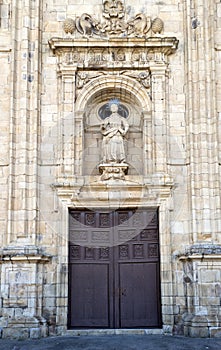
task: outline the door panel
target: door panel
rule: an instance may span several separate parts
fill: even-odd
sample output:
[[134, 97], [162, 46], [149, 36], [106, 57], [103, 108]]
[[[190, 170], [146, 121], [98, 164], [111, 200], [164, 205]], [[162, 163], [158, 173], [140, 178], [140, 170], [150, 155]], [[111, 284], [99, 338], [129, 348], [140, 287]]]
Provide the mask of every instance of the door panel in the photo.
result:
[[70, 211], [69, 273], [69, 328], [75, 328], [85, 327], [90, 328], [138, 328], [161, 327], [159, 277], [159, 255], [158, 222], [157, 210], [120, 210], [113, 212], [93, 212], [88, 211]]
[[110, 311], [109, 298], [109, 266], [106, 264], [71, 264], [71, 278], [73, 282], [70, 292], [71, 294], [71, 313], [73, 314], [72, 321], [72, 327], [110, 327], [109, 316]]
[[158, 315], [157, 288], [156, 278], [157, 274], [157, 263], [126, 263], [120, 264], [120, 328], [127, 328], [157, 327], [159, 323]]

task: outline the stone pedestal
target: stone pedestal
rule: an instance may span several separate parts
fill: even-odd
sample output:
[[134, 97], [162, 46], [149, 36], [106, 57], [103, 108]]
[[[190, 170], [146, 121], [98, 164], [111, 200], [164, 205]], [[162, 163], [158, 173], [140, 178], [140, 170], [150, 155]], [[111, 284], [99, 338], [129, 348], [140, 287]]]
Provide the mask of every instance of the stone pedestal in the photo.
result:
[[117, 163], [113, 164], [103, 163], [99, 165], [99, 170], [101, 174], [101, 180], [105, 181], [106, 180], [114, 179], [118, 179], [122, 180], [125, 179], [125, 175], [127, 174], [129, 165], [126, 163]]

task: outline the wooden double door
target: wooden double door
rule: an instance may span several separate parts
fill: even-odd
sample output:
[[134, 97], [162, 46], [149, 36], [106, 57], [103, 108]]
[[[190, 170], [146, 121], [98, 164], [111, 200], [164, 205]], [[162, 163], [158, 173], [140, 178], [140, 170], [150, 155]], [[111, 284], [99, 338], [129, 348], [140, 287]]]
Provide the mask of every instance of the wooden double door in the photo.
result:
[[88, 211], [69, 211], [69, 225], [70, 229], [69, 246], [69, 328], [138, 328], [161, 327], [160, 289], [158, 217], [157, 210], [121, 210], [110, 212], [94, 212]]

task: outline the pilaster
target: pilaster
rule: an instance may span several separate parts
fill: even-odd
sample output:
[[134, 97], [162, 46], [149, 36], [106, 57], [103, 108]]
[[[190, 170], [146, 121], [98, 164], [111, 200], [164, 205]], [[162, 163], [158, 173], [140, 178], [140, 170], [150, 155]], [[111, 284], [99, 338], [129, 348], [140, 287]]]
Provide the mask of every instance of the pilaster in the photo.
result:
[[186, 1], [184, 24], [186, 22], [186, 71], [187, 83], [186, 87], [187, 103], [186, 113], [188, 124], [187, 131], [187, 135], [189, 147], [189, 169], [190, 175], [189, 179], [192, 214], [192, 230], [193, 234], [192, 238], [193, 242], [211, 241], [216, 242], [218, 238], [217, 211], [220, 206], [219, 201], [215, 194], [219, 190], [218, 179], [218, 158], [217, 147], [216, 124], [215, 87], [214, 57], [215, 53], [214, 36], [214, 26], [213, 22], [214, 14], [214, 5], [213, 1], [196, 0], [194, 1]]
[[166, 113], [167, 115], [166, 106], [166, 81], [167, 65], [162, 61], [158, 63], [150, 66], [152, 82], [152, 103], [153, 107], [152, 112], [152, 124], [154, 139], [155, 164], [153, 164], [153, 172], [160, 173], [167, 173], [167, 151], [166, 140], [167, 136], [166, 129]]
[[69, 176], [74, 175], [75, 171], [75, 161], [74, 163], [75, 156], [74, 151], [75, 147], [74, 143], [75, 137], [75, 124], [73, 121], [75, 120], [74, 111], [74, 105], [76, 98], [75, 94], [76, 94], [75, 88], [76, 82], [76, 72], [77, 68], [76, 63], [68, 66], [60, 63], [58, 67], [59, 86], [58, 87], [58, 106], [60, 115], [58, 125], [59, 125], [58, 136], [59, 134], [58, 147], [58, 162], [60, 165], [60, 172]]
[[38, 168], [38, 148], [39, 82], [40, 64], [39, 56], [41, 39], [39, 13], [41, 6], [41, 1], [29, 2], [20, 0], [12, 1], [12, 36], [13, 40], [12, 47], [12, 83], [10, 133], [10, 168], [8, 201], [8, 233], [5, 244], [13, 244], [16, 240], [16, 245], [35, 244], [38, 210], [37, 206], [38, 190], [37, 180]]

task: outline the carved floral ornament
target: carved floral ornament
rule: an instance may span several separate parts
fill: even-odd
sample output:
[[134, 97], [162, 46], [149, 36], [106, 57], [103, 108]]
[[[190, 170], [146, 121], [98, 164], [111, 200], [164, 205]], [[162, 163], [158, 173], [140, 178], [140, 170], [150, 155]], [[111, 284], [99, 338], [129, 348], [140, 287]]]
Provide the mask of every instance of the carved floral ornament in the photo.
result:
[[103, 4], [103, 14], [104, 20], [101, 22], [88, 13], [84, 13], [80, 16], [75, 19], [68, 18], [64, 21], [63, 26], [65, 33], [71, 35], [77, 33], [85, 37], [95, 37], [97, 36], [106, 38], [109, 37], [146, 37], [152, 34], [160, 34], [162, 31], [164, 26], [163, 22], [160, 18], [156, 18], [151, 21], [151, 18], [142, 13], [139, 13], [132, 18], [125, 20], [125, 11], [124, 6], [121, 0], [106, 0]]
[[[149, 89], [150, 89], [151, 85], [151, 78], [150, 73], [148, 70], [144, 71], [128, 70], [124, 70], [126, 71], [122, 71], [118, 72], [118, 76], [127, 76], [137, 80], [137, 81], [141, 83], [144, 88]], [[101, 76], [108, 75], [108, 72], [104, 71], [79, 71], [81, 72], [77, 72], [77, 76], [76, 85], [77, 89], [82, 89], [84, 85], [88, 83], [89, 81], [93, 79]]]

